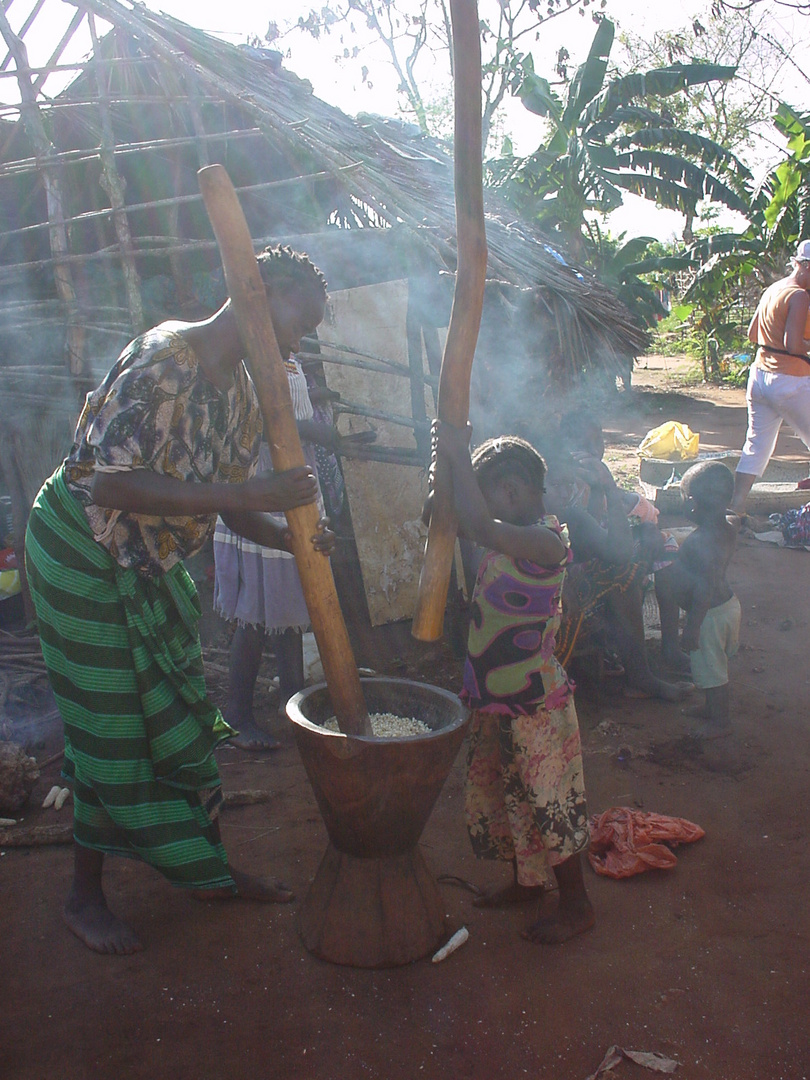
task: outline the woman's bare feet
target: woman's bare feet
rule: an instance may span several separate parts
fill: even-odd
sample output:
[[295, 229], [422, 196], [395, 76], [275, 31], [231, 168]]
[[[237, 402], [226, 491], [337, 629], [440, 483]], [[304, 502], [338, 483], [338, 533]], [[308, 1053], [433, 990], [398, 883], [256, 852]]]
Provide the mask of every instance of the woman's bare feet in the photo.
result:
[[72, 890], [65, 905], [64, 912], [64, 920], [69, 929], [91, 950], [104, 954], [128, 955], [142, 950], [143, 946], [133, 931], [110, 911], [103, 897], [92, 899], [82, 899]]
[[507, 886], [486, 893], [472, 900], [475, 907], [494, 909], [523, 904], [532, 901], [540, 900], [544, 892], [543, 886], [525, 886], [514, 881]]
[[239, 897], [260, 902], [285, 904], [291, 902], [295, 899], [295, 895], [284, 883], [277, 879], [266, 877], [257, 877], [229, 867], [232, 876], [237, 887]]
[[235, 894], [230, 887], [198, 890], [191, 893], [193, 898], [199, 901], [245, 899], [268, 903], [287, 904], [295, 899], [294, 893], [282, 882], [278, 879], [253, 876], [228, 866], [237, 890]]
[[591, 929], [595, 923], [594, 911], [589, 901], [586, 900], [575, 904], [560, 905], [553, 916], [539, 918], [521, 933], [521, 937], [532, 942], [546, 944], [560, 944]]

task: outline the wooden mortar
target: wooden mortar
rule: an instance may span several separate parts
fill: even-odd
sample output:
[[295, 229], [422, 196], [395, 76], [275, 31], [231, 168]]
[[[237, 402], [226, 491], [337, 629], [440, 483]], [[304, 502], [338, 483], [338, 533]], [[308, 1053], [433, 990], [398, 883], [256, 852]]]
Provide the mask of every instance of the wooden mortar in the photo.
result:
[[376, 678], [361, 680], [370, 710], [420, 719], [432, 729], [429, 735], [388, 738], [348, 738], [320, 726], [334, 713], [328, 689], [323, 683], [303, 691], [288, 702], [287, 713], [293, 724], [296, 741], [329, 836], [329, 844], [299, 913], [298, 928], [307, 950], [329, 962], [367, 968], [389, 967], [410, 963], [434, 951], [446, 934], [445, 910], [437, 887], [418, 846], [420, 837], [454, 761], [466, 730], [469, 713], [455, 695], [438, 687], [402, 679]]

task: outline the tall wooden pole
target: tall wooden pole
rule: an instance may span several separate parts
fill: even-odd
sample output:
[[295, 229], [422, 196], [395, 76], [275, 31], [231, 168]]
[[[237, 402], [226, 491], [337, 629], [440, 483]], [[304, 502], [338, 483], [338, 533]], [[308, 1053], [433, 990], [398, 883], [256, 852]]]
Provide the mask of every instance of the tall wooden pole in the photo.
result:
[[[266, 293], [253, 250], [251, 236], [235, 191], [223, 165], [212, 165], [198, 171], [200, 187], [221, 253], [227, 286], [240, 334], [247, 353], [246, 360], [260, 403], [266, 436], [275, 469], [279, 471], [306, 465], [298, 434], [287, 378], [271, 318]], [[315, 503], [286, 511], [298, 571], [339, 727], [345, 734], [372, 735], [357, 668], [327, 558], [314, 550], [311, 540], [317, 529], [319, 513]]]
[[[458, 257], [454, 297], [441, 368], [437, 411], [440, 419], [462, 428], [468, 420], [470, 375], [480, 325], [486, 273], [487, 249], [484, 217], [482, 167], [481, 62], [480, 32], [476, 0], [450, 0], [453, 37], [455, 121], [454, 132], [454, 174]], [[412, 629], [413, 636], [422, 641], [435, 641], [441, 636], [457, 529], [449, 470], [441, 457], [437, 461], [432, 512]]]

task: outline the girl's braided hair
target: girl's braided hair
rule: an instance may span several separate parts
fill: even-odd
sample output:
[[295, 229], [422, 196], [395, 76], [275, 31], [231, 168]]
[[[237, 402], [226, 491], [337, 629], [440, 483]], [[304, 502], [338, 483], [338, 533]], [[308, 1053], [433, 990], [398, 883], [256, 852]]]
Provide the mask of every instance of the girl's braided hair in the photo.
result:
[[288, 287], [312, 288], [321, 294], [325, 300], [327, 293], [327, 285], [324, 275], [305, 254], [300, 253], [285, 245], [273, 245], [266, 248], [256, 256], [261, 276], [265, 284], [282, 290]]
[[544, 487], [546, 468], [542, 457], [532, 445], [518, 436], [504, 436], [487, 440], [478, 446], [472, 454], [473, 469], [479, 482], [497, 482], [506, 477], [518, 477], [535, 490], [542, 491]]

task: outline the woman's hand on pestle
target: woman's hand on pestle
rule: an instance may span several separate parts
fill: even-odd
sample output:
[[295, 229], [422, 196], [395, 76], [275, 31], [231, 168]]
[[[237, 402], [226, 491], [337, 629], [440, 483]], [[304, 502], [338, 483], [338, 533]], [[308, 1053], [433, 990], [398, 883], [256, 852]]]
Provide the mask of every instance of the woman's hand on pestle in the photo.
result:
[[301, 466], [279, 472], [261, 473], [239, 485], [234, 487], [240, 496], [241, 509], [268, 512], [279, 512], [311, 503], [316, 500], [318, 491], [317, 480], [310, 466]]

